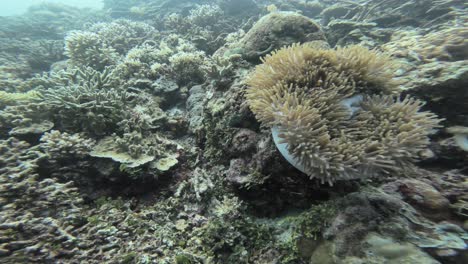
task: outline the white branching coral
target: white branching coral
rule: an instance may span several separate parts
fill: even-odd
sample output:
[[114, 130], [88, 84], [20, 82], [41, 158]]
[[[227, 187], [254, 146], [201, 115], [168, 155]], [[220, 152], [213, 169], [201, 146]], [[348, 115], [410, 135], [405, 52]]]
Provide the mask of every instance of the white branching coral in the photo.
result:
[[61, 132], [57, 130], [53, 130], [45, 133], [40, 139], [41, 142], [40, 147], [49, 157], [51, 159], [78, 158], [82, 158], [88, 155], [91, 150], [95, 144], [95, 140], [86, 137], [82, 134], [77, 133], [71, 134], [65, 132]]
[[88, 66], [95, 68], [93, 69], [101, 70], [108, 66], [116, 64], [129, 50], [148, 41], [156, 41], [159, 37], [159, 32], [153, 27], [144, 23], [121, 19], [110, 23], [97, 23], [93, 25], [86, 31], [70, 31], [65, 39], [65, 54], [71, 59], [71, 63], [75, 65]]
[[133, 47], [140, 45], [147, 41], [158, 40], [159, 34], [155, 28], [145, 23], [132, 21], [124, 19], [120, 19], [109, 23], [96, 23], [89, 28], [89, 31], [97, 34], [103, 39], [105, 43], [113, 48], [120, 54], [124, 54]]
[[80, 65], [89, 66], [99, 70], [103, 69], [106, 66], [115, 64], [119, 58], [118, 54], [115, 49], [105, 43], [98, 34], [85, 31], [70, 31], [65, 39], [65, 54], [70, 58], [73, 65]]
[[224, 13], [219, 6], [215, 5], [198, 5], [197, 7], [191, 10], [189, 15], [187, 19], [191, 23], [195, 24], [199, 26], [207, 26], [216, 24], [217, 22], [221, 20], [224, 14]]
[[55, 120], [62, 130], [68, 130], [79, 127], [81, 131], [85, 131], [94, 134], [101, 135], [105, 134], [115, 128], [117, 122], [121, 120], [129, 104], [132, 99], [133, 93], [127, 91], [122, 88], [114, 70], [107, 68], [102, 72], [99, 72], [90, 68], [83, 69], [71, 69], [58, 74], [63, 77], [68, 84], [63, 85], [62, 81], [58, 81], [46, 89], [42, 90], [42, 97], [44, 101], [53, 115]]
[[357, 178], [395, 171], [410, 164], [429, 143], [428, 135], [438, 126], [439, 121], [433, 113], [421, 112], [422, 102], [408, 97], [399, 100], [395, 95], [395, 85], [392, 81], [393, 63], [389, 57], [358, 46], [354, 46], [332, 50], [319, 49], [307, 44], [284, 48], [265, 57], [262, 64], [258, 66], [246, 82], [250, 87], [247, 92], [247, 99], [251, 109], [263, 124], [272, 127], [273, 136], [279, 149], [289, 162], [313, 178], [332, 184], [335, 180]]
[[183, 52], [183, 51], [175, 54], [169, 58], [172, 69], [173, 74], [178, 83], [182, 84], [186, 84], [190, 81], [201, 82], [204, 80], [207, 69], [207, 63], [206, 58], [204, 53], [199, 51], [193, 52]]

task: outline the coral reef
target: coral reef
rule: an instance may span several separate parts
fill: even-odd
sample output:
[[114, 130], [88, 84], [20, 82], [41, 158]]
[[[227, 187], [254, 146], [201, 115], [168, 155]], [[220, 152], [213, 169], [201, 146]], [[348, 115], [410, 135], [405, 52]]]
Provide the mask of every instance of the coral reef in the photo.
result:
[[83, 65], [92, 67], [101, 70], [105, 67], [116, 63], [118, 59], [118, 55], [114, 49], [106, 45], [100, 38], [98, 34], [90, 32], [75, 31], [68, 34], [66, 39], [65, 54], [71, 59], [71, 63], [77, 65]]
[[34, 100], [39, 98], [39, 93], [35, 91], [30, 91], [26, 93], [10, 93], [2, 91], [0, 91], [0, 107], [4, 107], [8, 105], [13, 105], [23, 103]]
[[[2, 237], [0, 249], [2, 261], [16, 263], [20, 262], [51, 261], [58, 255], [70, 255], [76, 245], [76, 237], [71, 234], [70, 229], [80, 221], [80, 207], [83, 202], [72, 182], [60, 183], [54, 179], [41, 179], [37, 173], [37, 161], [41, 158], [41, 154], [32, 148], [26, 142], [12, 138], [0, 141], [0, 162], [1, 166], [0, 173], [0, 204], [2, 209], [0, 233]], [[62, 245], [58, 251], [57, 245]]]
[[463, 87], [467, 85], [468, 76], [466, 54], [466, 34], [467, 30], [466, 25], [458, 25], [452, 22], [439, 26], [439, 30], [429, 32], [419, 29], [415, 29], [403, 31], [393, 34], [391, 40], [387, 43], [382, 45], [382, 49], [390, 52], [400, 59], [402, 67], [401, 66], [398, 78], [400, 82], [400, 87], [408, 93], [429, 102], [433, 105], [432, 110], [436, 113], [445, 117], [447, 126], [459, 125], [466, 126], [468, 122], [467, 118], [468, 110], [465, 103], [460, 103], [468, 99], [467, 95]]
[[87, 139], [82, 136], [84, 135], [76, 134], [71, 135], [66, 132], [62, 133], [56, 130], [52, 130], [52, 131], [44, 133], [40, 140], [41, 142], [40, 147], [42, 151], [48, 155], [48, 158], [55, 160], [55, 159], [74, 158], [82, 158], [88, 155], [96, 142], [92, 139]]
[[466, 263], [468, 206], [466, 134], [468, 123], [467, 95], [466, 2], [459, 0], [354, 0], [103, 0], [104, 9], [96, 10], [45, 3], [33, 6], [23, 15], [0, 17], [0, 263], [274, 263], [295, 264], [318, 263]]

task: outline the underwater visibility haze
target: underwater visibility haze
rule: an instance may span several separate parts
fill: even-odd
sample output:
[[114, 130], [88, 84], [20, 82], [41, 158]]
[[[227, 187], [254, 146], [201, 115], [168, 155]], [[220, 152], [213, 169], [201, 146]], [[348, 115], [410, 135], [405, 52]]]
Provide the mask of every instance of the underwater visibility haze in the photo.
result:
[[362, 264], [403, 263], [412, 264], [468, 264], [468, 2], [461, 0], [106, 0], [98, 1], [1, 1], [0, 9], [0, 263], [28, 263], [287, 264]]

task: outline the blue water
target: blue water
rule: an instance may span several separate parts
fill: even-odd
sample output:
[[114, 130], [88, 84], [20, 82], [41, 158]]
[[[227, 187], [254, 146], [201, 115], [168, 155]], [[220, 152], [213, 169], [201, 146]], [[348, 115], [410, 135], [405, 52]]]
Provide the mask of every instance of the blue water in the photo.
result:
[[0, 16], [5, 16], [18, 15], [24, 13], [28, 8], [30, 6], [34, 4], [47, 3], [58, 3], [81, 7], [81, 8], [86, 7], [94, 8], [98, 9], [102, 8], [103, 5], [101, 0], [46, 0], [48, 1], [42, 0], [0, 0]]

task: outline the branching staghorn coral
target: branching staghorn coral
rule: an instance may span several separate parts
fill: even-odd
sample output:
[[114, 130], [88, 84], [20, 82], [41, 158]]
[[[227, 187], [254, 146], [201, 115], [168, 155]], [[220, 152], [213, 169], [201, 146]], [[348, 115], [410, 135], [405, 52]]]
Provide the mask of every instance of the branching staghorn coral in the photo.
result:
[[[102, 134], [106, 129], [111, 130], [121, 118], [121, 113], [123, 112], [130, 94], [123, 89], [121, 81], [117, 78], [113, 70], [108, 68], [101, 72], [89, 68], [70, 69], [39, 75], [24, 82], [24, 86], [36, 88], [22, 95], [12, 95], [17, 96], [31, 95], [29, 100], [22, 100], [15, 104], [11, 104], [0, 110], [0, 123], [3, 129], [9, 130], [10, 135], [17, 135], [27, 133], [41, 134], [56, 125], [61, 129], [70, 130], [77, 128], [81, 131], [90, 132], [96, 134]], [[11, 97], [12, 93], [6, 93], [6, 97]]]
[[71, 65], [78, 65], [89, 66], [99, 70], [103, 69], [105, 66], [109, 66], [115, 64], [119, 58], [118, 54], [115, 49], [104, 42], [98, 34], [92, 32], [82, 31], [73, 31], [68, 33], [65, 39], [65, 53], [71, 60]]
[[53, 113], [58, 125], [63, 128], [67, 129], [80, 127], [79, 131], [85, 131], [100, 135], [112, 130], [123, 114], [132, 94], [123, 89], [115, 78], [114, 73], [110, 68], [101, 73], [88, 68], [86, 69], [73, 71], [66, 85], [61, 85], [59, 80], [57, 86], [53, 86], [42, 91], [42, 95], [44, 100]]
[[432, 113], [419, 111], [423, 103], [410, 98], [396, 99], [391, 95], [395, 92], [395, 84], [392, 80], [393, 64], [391, 59], [383, 54], [377, 53], [358, 46], [354, 46], [332, 50], [318, 49], [309, 44], [291, 46], [274, 52], [263, 59], [263, 64], [259, 65], [246, 82], [250, 87], [247, 92], [247, 99], [251, 109], [263, 124], [272, 127], [273, 137], [280, 151], [290, 163], [313, 178], [332, 184], [336, 180], [370, 176], [383, 172], [394, 171], [418, 158], [418, 153], [429, 144], [428, 136], [440, 121]]
[[70, 31], [65, 39], [65, 54], [70, 57], [72, 65], [90, 66], [98, 70], [102, 70], [107, 66], [113, 65], [119, 61], [122, 55], [124, 55], [132, 48], [142, 44], [147, 41], [155, 41], [158, 37], [158, 31], [149, 25], [141, 22], [136, 22], [121, 19], [110, 23], [97, 23], [93, 25], [86, 31]]
[[86, 138], [83, 134], [70, 134], [65, 132], [61, 132], [56, 130], [54, 130], [45, 133], [40, 139], [40, 149], [44, 151], [48, 156], [51, 159], [78, 158], [82, 158], [88, 155], [95, 143], [93, 139]]
[[117, 67], [118, 71], [120, 72], [121, 76], [130, 79], [156, 79], [160, 75], [160, 71], [164, 68], [161, 61], [166, 60], [166, 54], [168, 51], [149, 44], [145, 44], [134, 48], [130, 50], [122, 61]]
[[124, 54], [134, 47], [142, 44], [147, 41], [154, 41], [158, 39], [159, 35], [157, 30], [153, 27], [145, 23], [123, 19], [119, 19], [109, 23], [96, 23], [89, 28], [89, 31], [95, 33], [103, 40], [105, 44], [113, 48], [120, 54]]
[[50, 252], [55, 250], [57, 244], [65, 246], [58, 251], [70, 252], [76, 247], [77, 237], [70, 234], [81, 215], [81, 206], [83, 202], [72, 182], [60, 183], [54, 178], [40, 178], [37, 171], [38, 161], [44, 157], [35, 147], [30, 147], [29, 143], [13, 138], [0, 141], [0, 205], [2, 209], [0, 229], [1, 242], [0, 249], [3, 261], [7, 263], [49, 261], [54, 261]]
[[199, 51], [192, 52], [179, 52], [170, 57], [169, 59], [174, 77], [181, 86], [190, 82], [201, 83], [205, 80], [205, 73], [207, 70], [207, 61], [204, 53]]
[[197, 7], [191, 10], [189, 15], [187, 18], [189, 22], [202, 27], [211, 26], [217, 23], [221, 20], [223, 19], [224, 13], [221, 8], [217, 5], [212, 5], [207, 4], [203, 5], [197, 5]]
[[35, 91], [31, 91], [24, 93], [10, 93], [2, 91], [0, 91], [0, 109], [7, 105], [15, 105], [19, 103], [23, 103], [25, 102], [32, 101], [39, 98], [40, 94], [39, 93]]
[[129, 51], [125, 57], [116, 67], [120, 77], [127, 79], [129, 84], [138, 87], [142, 87], [145, 83], [150, 85], [159, 78], [166, 75], [177, 81], [179, 84], [184, 85], [190, 81], [194, 81], [200, 83], [204, 81], [206, 73], [210, 65], [210, 61], [203, 52], [197, 51], [194, 45], [175, 34], [171, 34], [158, 43], [146, 43], [133, 48]]

